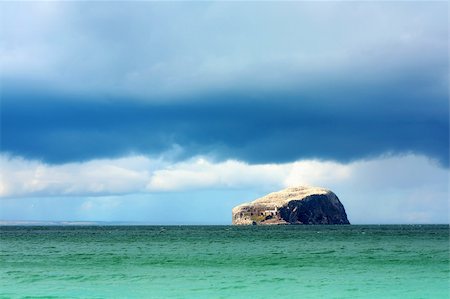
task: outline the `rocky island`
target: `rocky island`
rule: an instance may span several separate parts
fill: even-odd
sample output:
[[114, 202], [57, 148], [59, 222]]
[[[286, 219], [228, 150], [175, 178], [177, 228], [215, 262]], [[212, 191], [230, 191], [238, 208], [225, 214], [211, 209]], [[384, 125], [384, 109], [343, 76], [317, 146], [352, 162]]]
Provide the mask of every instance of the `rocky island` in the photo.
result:
[[244, 203], [233, 208], [232, 211], [232, 224], [237, 225], [262, 225], [297, 224], [350, 224], [347, 217], [344, 207], [336, 195], [329, 190], [323, 188], [313, 187], [294, 187], [271, 193], [265, 196], [248, 203]]

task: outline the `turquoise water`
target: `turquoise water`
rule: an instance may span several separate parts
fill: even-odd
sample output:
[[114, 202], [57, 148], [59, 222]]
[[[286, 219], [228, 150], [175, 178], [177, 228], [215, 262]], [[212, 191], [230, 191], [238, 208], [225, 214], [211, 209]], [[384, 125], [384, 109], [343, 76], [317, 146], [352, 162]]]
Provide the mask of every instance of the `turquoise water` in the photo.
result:
[[1, 226], [0, 298], [445, 298], [449, 298], [449, 226], [352, 226], [255, 226], [243, 227], [221, 226], [161, 226], [21, 227]]

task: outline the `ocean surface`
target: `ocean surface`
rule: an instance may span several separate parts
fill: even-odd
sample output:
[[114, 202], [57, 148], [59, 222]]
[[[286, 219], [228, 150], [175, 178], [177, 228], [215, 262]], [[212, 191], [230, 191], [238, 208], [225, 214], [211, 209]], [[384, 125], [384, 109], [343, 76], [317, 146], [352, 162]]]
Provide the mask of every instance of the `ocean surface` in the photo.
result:
[[352, 225], [348, 226], [250, 226], [246, 227], [222, 226], [0, 226], [0, 298], [378, 298], [449, 298], [450, 276], [449, 251], [449, 225], [416, 225], [368, 226]]

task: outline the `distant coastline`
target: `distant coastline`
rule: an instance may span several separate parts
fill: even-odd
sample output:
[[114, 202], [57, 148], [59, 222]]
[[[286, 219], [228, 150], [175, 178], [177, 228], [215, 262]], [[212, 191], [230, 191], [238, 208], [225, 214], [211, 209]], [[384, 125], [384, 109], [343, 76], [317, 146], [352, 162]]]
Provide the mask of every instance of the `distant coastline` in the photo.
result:
[[0, 226], [107, 226], [130, 225], [159, 225], [159, 224], [143, 222], [119, 221], [37, 221], [15, 220], [0, 220]]
[[[200, 223], [196, 224], [182, 223], [162, 223], [131, 221], [47, 221], [29, 220], [31, 221], [23, 220], [0, 220], [0, 227], [5, 226], [163, 226], [167, 227], [174, 226], [232, 226], [232, 223], [226, 224], [210, 224]], [[356, 224], [351, 224], [351, 226], [450, 226], [450, 223], [425, 223], [421, 224], [413, 223], [400, 223]], [[303, 225], [293, 225], [296, 226], [305, 226]], [[316, 226], [314, 225], [307, 225], [310, 226]]]

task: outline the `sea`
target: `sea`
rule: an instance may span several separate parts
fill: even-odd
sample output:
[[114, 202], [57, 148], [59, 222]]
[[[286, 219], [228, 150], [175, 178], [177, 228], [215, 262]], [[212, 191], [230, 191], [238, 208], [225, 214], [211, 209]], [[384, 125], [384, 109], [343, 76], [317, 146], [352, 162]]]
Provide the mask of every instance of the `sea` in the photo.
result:
[[0, 226], [0, 298], [378, 298], [441, 298], [450, 299], [449, 225], [399, 225], [281, 226], [146, 226], [140, 225], [126, 226], [96, 225], [92, 226]]

